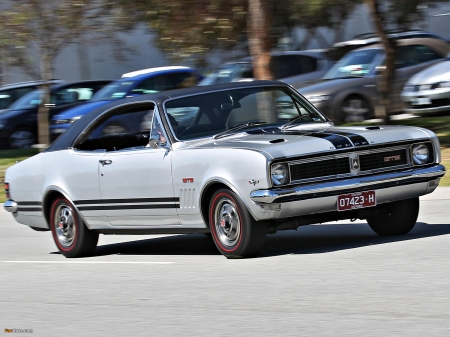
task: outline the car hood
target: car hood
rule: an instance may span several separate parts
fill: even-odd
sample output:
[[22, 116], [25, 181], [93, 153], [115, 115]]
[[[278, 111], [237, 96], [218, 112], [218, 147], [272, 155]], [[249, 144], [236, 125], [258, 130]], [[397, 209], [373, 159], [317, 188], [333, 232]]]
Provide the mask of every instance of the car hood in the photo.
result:
[[414, 75], [409, 79], [408, 84], [411, 85], [416, 85], [429, 84], [436, 83], [442, 81], [450, 81], [450, 59], [443, 61], [427, 68]]
[[87, 102], [81, 105], [78, 105], [54, 116], [51, 120], [70, 119], [74, 117], [75, 117], [84, 115], [93, 110], [99, 107], [111, 102], [110, 100], [105, 100], [103, 101], [99, 101]]
[[433, 135], [420, 128], [405, 126], [381, 126], [377, 129], [362, 127], [343, 127], [325, 126], [325, 128], [323, 123], [321, 127], [306, 127], [302, 126], [294, 129], [289, 129], [289, 133], [284, 133], [279, 130], [269, 130], [266, 128], [264, 132], [253, 129], [242, 132], [223, 138], [215, 140], [210, 138], [209, 139], [186, 142], [187, 148], [235, 148], [248, 149], [266, 153], [273, 158], [286, 158], [317, 153], [331, 152], [337, 149], [356, 148], [360, 146], [381, 144], [402, 141], [406, 139], [414, 139], [427, 138]]
[[307, 98], [313, 96], [332, 95], [339, 91], [354, 87], [356, 87], [370, 83], [375, 83], [375, 79], [372, 77], [356, 77], [352, 78], [335, 79], [327, 80], [322, 80], [318, 83], [313, 85], [298, 89], [301, 94]]

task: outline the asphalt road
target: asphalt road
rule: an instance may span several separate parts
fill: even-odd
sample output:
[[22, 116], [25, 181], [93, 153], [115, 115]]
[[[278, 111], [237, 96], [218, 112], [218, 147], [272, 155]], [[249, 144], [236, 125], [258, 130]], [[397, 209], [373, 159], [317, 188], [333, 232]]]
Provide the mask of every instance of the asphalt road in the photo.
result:
[[377, 237], [364, 222], [341, 222], [303, 227], [295, 231], [280, 232], [269, 236], [264, 250], [258, 258], [242, 260], [229, 260], [219, 255], [211, 240], [203, 235], [145, 236], [101, 236], [95, 257], [73, 260], [66, 259], [58, 253], [49, 232], [36, 232], [15, 222], [9, 213], [0, 210], [0, 333], [5, 329], [33, 329], [32, 336], [384, 336], [449, 336], [450, 330], [450, 188], [444, 188], [422, 199], [419, 221], [410, 234], [396, 238]]

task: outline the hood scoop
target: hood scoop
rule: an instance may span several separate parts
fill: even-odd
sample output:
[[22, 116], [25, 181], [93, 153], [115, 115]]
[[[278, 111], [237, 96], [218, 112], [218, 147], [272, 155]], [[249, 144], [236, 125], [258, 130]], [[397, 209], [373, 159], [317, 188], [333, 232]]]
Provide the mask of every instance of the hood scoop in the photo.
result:
[[377, 126], [370, 126], [365, 128], [368, 130], [378, 130], [382, 128], [378, 126]]
[[287, 141], [284, 139], [273, 139], [275, 140], [271, 140], [268, 142], [274, 144], [277, 143], [281, 143]]

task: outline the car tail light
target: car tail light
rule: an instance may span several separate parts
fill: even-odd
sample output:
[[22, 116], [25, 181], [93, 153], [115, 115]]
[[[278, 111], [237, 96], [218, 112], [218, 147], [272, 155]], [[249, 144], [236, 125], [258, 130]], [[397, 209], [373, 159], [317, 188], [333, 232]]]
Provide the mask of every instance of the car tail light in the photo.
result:
[[8, 182], [6, 182], [5, 181], [4, 186], [6, 197], [6, 199], [10, 199], [10, 187]]

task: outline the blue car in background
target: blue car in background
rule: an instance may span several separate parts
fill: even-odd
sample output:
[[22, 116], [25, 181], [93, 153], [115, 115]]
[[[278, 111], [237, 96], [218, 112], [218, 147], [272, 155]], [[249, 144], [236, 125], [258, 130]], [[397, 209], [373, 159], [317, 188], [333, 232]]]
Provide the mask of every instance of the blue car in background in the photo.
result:
[[[196, 85], [202, 78], [199, 72], [195, 69], [187, 67], [175, 66], [162, 67], [146, 69], [125, 74], [120, 79], [109, 84], [95, 94], [89, 101], [82, 105], [64, 111], [54, 116], [50, 123], [50, 130], [51, 140], [55, 139], [64, 132], [76, 121], [89, 112], [114, 100], [122, 99], [132, 97], [138, 95], [152, 93]], [[118, 126], [114, 132], [119, 132], [120, 126]]]

